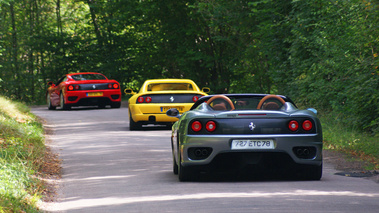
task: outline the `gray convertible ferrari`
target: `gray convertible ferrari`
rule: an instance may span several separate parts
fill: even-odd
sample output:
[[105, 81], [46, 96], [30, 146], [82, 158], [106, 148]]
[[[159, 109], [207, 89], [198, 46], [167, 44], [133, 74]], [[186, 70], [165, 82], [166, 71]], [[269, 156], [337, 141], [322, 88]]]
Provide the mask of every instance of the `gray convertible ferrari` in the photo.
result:
[[169, 109], [166, 114], [179, 119], [172, 127], [171, 139], [173, 162], [173, 172], [178, 175], [180, 181], [194, 180], [202, 174], [219, 174], [226, 173], [234, 175], [254, 176], [268, 173], [276, 175], [293, 175], [297, 178], [311, 180], [320, 180], [322, 176], [322, 149], [323, 141], [321, 125], [315, 109], [311, 108], [303, 110], [298, 109], [289, 97], [278, 95], [254, 94], [227, 94], [219, 95], [204, 96], [195, 103], [190, 110], [180, 115], [177, 109]]

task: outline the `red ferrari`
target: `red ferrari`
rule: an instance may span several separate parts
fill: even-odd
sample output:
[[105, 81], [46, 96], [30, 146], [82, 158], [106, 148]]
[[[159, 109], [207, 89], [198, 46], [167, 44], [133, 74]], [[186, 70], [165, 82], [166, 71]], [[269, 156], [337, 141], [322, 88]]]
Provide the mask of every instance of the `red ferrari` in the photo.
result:
[[97, 106], [100, 108], [104, 108], [109, 105], [113, 108], [120, 108], [121, 104], [121, 91], [119, 83], [115, 80], [111, 80], [102, 74], [90, 72], [84, 73], [75, 73], [67, 74], [60, 78], [55, 85], [52, 81], [48, 82], [49, 87], [46, 94], [46, 98], [49, 110], [53, 110], [59, 107], [62, 109], [70, 109], [74, 106]]

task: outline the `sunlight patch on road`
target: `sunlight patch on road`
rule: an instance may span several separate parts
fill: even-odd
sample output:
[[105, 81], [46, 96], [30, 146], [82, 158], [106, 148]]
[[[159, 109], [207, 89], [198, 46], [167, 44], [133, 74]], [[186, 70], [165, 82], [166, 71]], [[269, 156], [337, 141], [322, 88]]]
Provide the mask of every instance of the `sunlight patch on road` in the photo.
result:
[[119, 179], [123, 179], [130, 178], [135, 176], [137, 175], [126, 175], [122, 176], [101, 176], [93, 177], [81, 178], [77, 178], [73, 179], [67, 178], [66, 177], [65, 182], [69, 182], [71, 181], [75, 182], [80, 181], [99, 180], [104, 180]]
[[379, 193], [365, 193], [350, 191], [327, 191], [305, 190], [297, 190], [290, 192], [275, 192], [271, 193], [263, 192], [237, 193], [203, 193], [183, 195], [160, 195], [152, 196], [130, 197], [112, 197], [92, 199], [86, 199], [72, 200], [65, 202], [58, 203], [55, 210], [64, 211], [76, 209], [93, 208], [102, 206], [121, 205], [137, 203], [150, 202], [159, 202], [179, 200], [209, 199], [232, 198], [266, 198], [268, 199], [282, 197], [289, 197], [296, 198], [301, 197], [304, 199], [305, 196], [327, 196], [350, 197], [358, 197], [379, 198]]
[[136, 175], [126, 175], [124, 176], [105, 176], [91, 177], [81, 179], [83, 180], [96, 180], [111, 179], [120, 179], [127, 178], [135, 176]]
[[146, 150], [149, 152], [167, 152], [167, 150], [166, 149], [162, 149], [158, 150], [160, 149], [156, 149], [154, 150]]

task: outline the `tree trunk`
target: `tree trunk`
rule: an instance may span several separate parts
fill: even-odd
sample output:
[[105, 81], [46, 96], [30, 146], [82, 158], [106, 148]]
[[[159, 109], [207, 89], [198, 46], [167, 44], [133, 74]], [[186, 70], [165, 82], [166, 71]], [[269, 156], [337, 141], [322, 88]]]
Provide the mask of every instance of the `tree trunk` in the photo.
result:
[[90, 10], [91, 18], [93, 22], [95, 34], [98, 41], [98, 43], [100, 46], [101, 47], [103, 46], [103, 42], [99, 26], [98, 25], [96, 15], [95, 7], [96, 3], [95, 0], [87, 0], [87, 2], [89, 6]]
[[[17, 32], [14, 7], [14, 2], [10, 2], [10, 13], [11, 17], [12, 35], [12, 45], [11, 43], [12, 48], [11, 55], [12, 53], [11, 59], [12, 57], [12, 65], [11, 69], [13, 74], [14, 74], [14, 82], [18, 82], [18, 74], [19, 70], [18, 57], [18, 45]], [[18, 100], [20, 97], [20, 84], [17, 84], [15, 87], [15, 96]]]

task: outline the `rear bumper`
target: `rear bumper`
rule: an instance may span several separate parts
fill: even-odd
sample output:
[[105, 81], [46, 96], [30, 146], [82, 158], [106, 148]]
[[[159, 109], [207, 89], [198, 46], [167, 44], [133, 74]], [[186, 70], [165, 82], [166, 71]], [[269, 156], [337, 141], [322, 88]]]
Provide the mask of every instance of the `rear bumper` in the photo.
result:
[[[93, 91], [74, 91], [66, 92], [65, 97], [65, 104], [72, 106], [87, 106], [103, 104], [110, 104], [118, 102], [121, 102], [121, 91], [119, 90], [95, 90]], [[95, 92], [100, 92], [103, 94], [100, 96], [94, 96], [92, 97], [87, 94], [92, 93], [97, 93]]]
[[[181, 153], [182, 159], [181, 165], [185, 166], [206, 165], [210, 164], [221, 155], [226, 156], [228, 155], [233, 156], [240, 155], [251, 156], [251, 158], [243, 158], [242, 160], [252, 164], [258, 163], [261, 157], [273, 155], [280, 155], [292, 159], [293, 162], [297, 164], [321, 166], [322, 162], [322, 149], [323, 145], [321, 136], [318, 134], [311, 134], [307, 135], [262, 135], [256, 136], [248, 135], [239, 135], [197, 136], [191, 135], [179, 136], [182, 138], [179, 149]], [[231, 144], [233, 139], [272, 139], [275, 145], [275, 149], [243, 150], [231, 150]], [[205, 159], [197, 160], [191, 159], [189, 152], [190, 149], [198, 148], [199, 147], [206, 147], [212, 150], [209, 156]], [[305, 159], [300, 157], [296, 154], [296, 149], [299, 147], [308, 147], [314, 149], [315, 151], [310, 158]], [[252, 153], [247, 155], [241, 153]], [[272, 159], [275, 161], [279, 159]]]
[[129, 104], [129, 110], [131, 115], [134, 122], [140, 122], [148, 124], [149, 123], [153, 123], [151, 124], [163, 122], [165, 123], [168, 122], [176, 122], [178, 119], [174, 117], [170, 117], [166, 115], [166, 112], [168, 108], [175, 108], [179, 107], [182, 109], [180, 113], [187, 111], [192, 107], [193, 103], [184, 103], [186, 104], [180, 103], [182, 104]]

